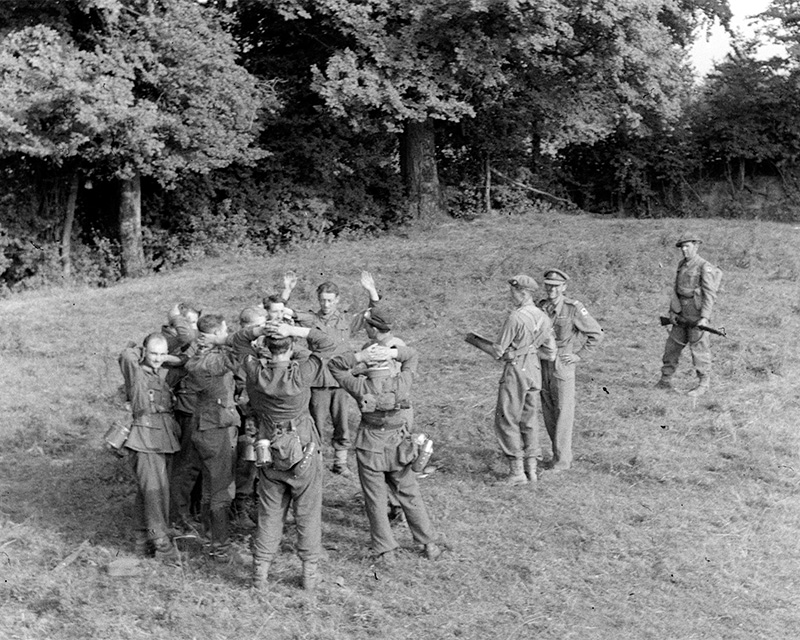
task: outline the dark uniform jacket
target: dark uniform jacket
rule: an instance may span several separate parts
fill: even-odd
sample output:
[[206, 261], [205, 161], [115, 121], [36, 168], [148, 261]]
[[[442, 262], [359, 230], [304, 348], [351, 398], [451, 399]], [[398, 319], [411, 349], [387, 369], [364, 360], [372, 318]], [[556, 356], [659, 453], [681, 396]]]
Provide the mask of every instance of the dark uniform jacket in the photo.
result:
[[132, 450], [149, 453], [173, 453], [179, 450], [179, 427], [173, 416], [173, 395], [166, 381], [166, 369], [154, 369], [142, 362], [142, 348], [125, 348], [118, 360], [124, 380], [127, 400], [131, 406], [133, 420], [130, 433], [124, 445]]
[[239, 425], [239, 419], [234, 399], [234, 372], [239, 366], [232, 348], [225, 346], [217, 346], [207, 347], [203, 346], [189, 359], [185, 366], [187, 373], [187, 384], [197, 391], [194, 413], [198, 431], [216, 428], [225, 428]]

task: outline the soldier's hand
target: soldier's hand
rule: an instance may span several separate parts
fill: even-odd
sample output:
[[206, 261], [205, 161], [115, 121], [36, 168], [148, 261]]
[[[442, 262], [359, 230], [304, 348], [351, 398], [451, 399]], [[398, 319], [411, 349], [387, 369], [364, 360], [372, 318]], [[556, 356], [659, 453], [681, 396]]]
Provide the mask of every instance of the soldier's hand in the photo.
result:
[[264, 331], [267, 336], [281, 338], [291, 336], [291, 326], [283, 322], [277, 321], [267, 321], [264, 326]]
[[706, 318], [702, 318], [702, 317], [697, 321], [696, 325], [697, 327], [708, 326], [708, 319]]
[[296, 286], [298, 282], [298, 278], [294, 271], [289, 270], [284, 273], [283, 279], [284, 289], [293, 290]]
[[564, 354], [559, 356], [563, 363], [570, 364], [576, 364], [582, 359], [575, 354]]
[[671, 310], [670, 309], [669, 316], [670, 321], [673, 325], [677, 325], [678, 323], [679, 318], [678, 314]]
[[376, 287], [375, 281], [373, 277], [370, 272], [365, 270], [361, 272], [361, 277], [360, 281], [363, 288], [370, 292], [375, 291]]

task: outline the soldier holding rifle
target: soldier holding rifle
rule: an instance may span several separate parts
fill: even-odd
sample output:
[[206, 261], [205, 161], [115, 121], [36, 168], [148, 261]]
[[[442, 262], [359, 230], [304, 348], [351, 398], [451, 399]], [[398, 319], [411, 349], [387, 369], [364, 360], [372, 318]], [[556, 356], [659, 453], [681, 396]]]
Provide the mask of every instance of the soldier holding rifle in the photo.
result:
[[680, 237], [675, 246], [683, 252], [683, 258], [679, 264], [670, 303], [669, 319], [672, 326], [665, 345], [661, 377], [656, 386], [660, 388], [669, 389], [673, 386], [671, 379], [675, 372], [683, 348], [688, 344], [698, 379], [698, 385], [688, 392], [688, 396], [697, 397], [709, 390], [711, 362], [710, 341], [709, 330], [709, 322], [716, 299], [722, 271], [697, 254], [701, 242], [696, 235], [685, 234]]

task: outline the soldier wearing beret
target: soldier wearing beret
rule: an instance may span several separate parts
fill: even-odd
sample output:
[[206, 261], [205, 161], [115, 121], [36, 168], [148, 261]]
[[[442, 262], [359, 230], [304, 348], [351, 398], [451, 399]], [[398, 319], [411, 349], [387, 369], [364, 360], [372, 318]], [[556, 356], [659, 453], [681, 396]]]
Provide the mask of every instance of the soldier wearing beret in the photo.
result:
[[551, 322], [547, 315], [534, 304], [533, 293], [538, 287], [534, 279], [526, 275], [519, 275], [509, 280], [511, 301], [514, 307], [504, 323], [497, 340], [493, 345], [495, 356], [506, 363], [500, 382], [495, 417], [495, 430], [502, 450], [509, 462], [509, 474], [504, 483], [514, 486], [536, 481], [536, 458], [539, 452], [536, 415], [542, 381], [540, 360], [553, 360], [556, 356], [556, 346]]
[[708, 390], [710, 381], [711, 358], [709, 333], [696, 328], [708, 325], [717, 296], [721, 271], [709, 262], [698, 255], [700, 241], [694, 234], [683, 234], [675, 244], [681, 251], [684, 257], [679, 263], [671, 299], [669, 316], [673, 323], [665, 345], [661, 375], [656, 387], [668, 389], [672, 387], [671, 379], [675, 372], [683, 348], [688, 345], [698, 379], [698, 384], [687, 394], [694, 397], [701, 395]]
[[552, 467], [553, 471], [562, 471], [570, 468], [572, 461], [572, 441], [575, 404], [575, 373], [577, 363], [586, 358], [603, 339], [602, 328], [579, 301], [564, 297], [569, 277], [564, 271], [553, 268], [544, 273], [546, 299], [541, 302], [541, 307], [553, 324], [558, 355], [555, 360], [542, 360], [542, 411], [546, 430], [551, 440], [553, 452]]

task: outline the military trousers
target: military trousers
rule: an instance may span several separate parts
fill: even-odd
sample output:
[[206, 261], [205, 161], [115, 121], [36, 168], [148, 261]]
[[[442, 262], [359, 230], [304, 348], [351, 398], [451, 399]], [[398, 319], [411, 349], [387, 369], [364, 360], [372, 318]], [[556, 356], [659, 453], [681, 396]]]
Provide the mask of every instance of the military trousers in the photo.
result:
[[171, 499], [171, 518], [173, 522], [189, 519], [192, 493], [202, 468], [202, 462], [192, 439], [196, 424], [192, 414], [179, 411], [175, 411], [176, 418], [181, 428], [180, 451], [175, 454], [173, 463], [170, 483]]
[[289, 471], [277, 471], [267, 467], [260, 468], [258, 472], [257, 494], [258, 498], [258, 519], [253, 548], [254, 561], [258, 564], [270, 564], [278, 552], [283, 531], [284, 521], [291, 503], [297, 532], [297, 554], [303, 562], [317, 562], [322, 554], [321, 539], [321, 526], [323, 466], [321, 453], [318, 449], [313, 456], [311, 463], [302, 476], [296, 477]]
[[434, 530], [422, 497], [417, 477], [410, 464], [400, 464], [396, 446], [389, 443], [397, 439], [387, 437], [387, 447], [382, 451], [374, 451], [357, 448], [357, 462], [359, 477], [365, 501], [365, 507], [370, 526], [371, 546], [374, 553], [381, 554], [395, 549], [399, 546], [392, 532], [387, 509], [387, 501], [391, 494], [393, 504], [398, 504], [402, 509], [412, 536], [418, 544], [424, 545], [434, 541]]
[[543, 421], [553, 449], [553, 463], [560, 462], [566, 465], [570, 465], [573, 458], [572, 447], [574, 416], [575, 412], [575, 364], [567, 364], [562, 362], [560, 358], [555, 361], [542, 361], [542, 381], [541, 400]]
[[203, 497], [204, 503], [208, 503], [211, 511], [228, 507], [235, 497], [235, 477], [237, 429], [233, 426], [194, 431], [192, 438], [202, 464]]
[[348, 404], [350, 400], [350, 396], [346, 390], [336, 387], [316, 387], [311, 389], [311, 394], [309, 410], [320, 437], [320, 441], [323, 441], [322, 435], [329, 415], [333, 424], [332, 445], [335, 450], [348, 450], [351, 446], [348, 411]]
[[539, 360], [536, 354], [527, 354], [511, 362], [506, 363], [499, 385], [497, 403], [495, 413], [495, 430], [502, 452], [510, 459], [518, 459], [539, 456], [537, 415], [539, 410], [541, 383], [541, 370]]
[[167, 453], [158, 453], [129, 450], [129, 457], [137, 482], [137, 491], [134, 506], [134, 528], [139, 539], [147, 539], [153, 541], [168, 536], [168, 522], [170, 497], [169, 480], [173, 454]]
[[681, 353], [685, 346], [689, 347], [693, 365], [699, 377], [704, 378], [710, 375], [711, 368], [710, 333], [692, 328], [673, 326], [666, 341], [663, 358], [662, 375], [666, 377], [672, 376], [676, 371]]

